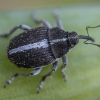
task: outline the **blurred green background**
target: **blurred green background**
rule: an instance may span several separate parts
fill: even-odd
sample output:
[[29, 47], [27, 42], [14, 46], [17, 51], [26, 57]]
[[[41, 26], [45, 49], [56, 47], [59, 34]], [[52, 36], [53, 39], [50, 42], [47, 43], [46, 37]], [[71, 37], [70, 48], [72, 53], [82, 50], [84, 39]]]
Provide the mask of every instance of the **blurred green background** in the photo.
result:
[[[38, 75], [33, 77], [21, 78], [17, 78], [13, 81], [11, 85], [4, 89], [3, 86], [6, 80], [12, 75], [17, 72], [25, 73], [29, 73], [32, 69], [21, 69], [17, 67], [8, 60], [6, 56], [6, 50], [10, 40], [11, 39], [22, 31], [18, 30], [12, 35], [8, 38], [7, 39], [3, 38], [0, 38], [0, 100], [100, 100], [100, 48], [90, 45], [85, 45], [81, 39], [80, 42], [71, 52], [67, 54], [69, 60], [67, 68], [65, 71], [67, 73], [68, 77], [67, 82], [64, 82], [61, 76], [60, 69], [62, 63], [60, 58], [59, 65], [59, 67], [57, 71], [48, 79], [46, 81], [43, 86], [43, 88], [40, 92], [40, 94], [36, 94], [36, 87], [37, 87], [42, 76], [49, 72], [51, 69], [51, 64], [47, 67], [43, 68], [42, 72]], [[61, 18], [65, 30], [71, 32], [71, 31], [75, 31], [79, 34], [87, 35], [86, 34], [86, 26], [95, 26], [100, 24], [100, 1], [98, 0], [86, 0], [82, 1], [78, 0], [71, 1], [73, 0], [60, 0], [62, 1], [54, 0], [40, 0], [42, 1], [36, 0], [0, 0], [0, 32], [4, 33], [9, 31], [12, 27], [17, 25], [24, 24], [28, 25], [33, 28], [34, 28], [41, 25], [37, 25], [32, 21], [31, 14], [32, 12], [36, 12], [38, 18], [40, 19], [44, 19], [49, 21], [53, 27], [57, 25], [56, 24], [53, 14], [54, 8], [58, 8], [60, 18]], [[100, 28], [95, 28], [97, 29], [89, 29], [90, 36], [94, 37], [96, 41], [96, 43], [100, 44]]]

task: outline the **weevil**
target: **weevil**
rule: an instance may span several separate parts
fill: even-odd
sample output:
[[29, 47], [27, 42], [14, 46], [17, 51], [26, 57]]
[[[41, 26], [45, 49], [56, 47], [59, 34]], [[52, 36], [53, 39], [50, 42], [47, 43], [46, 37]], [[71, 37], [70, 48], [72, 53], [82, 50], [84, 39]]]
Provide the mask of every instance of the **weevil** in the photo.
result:
[[[21, 77], [34, 76], [40, 73], [44, 65], [45, 66], [51, 64], [52, 64], [52, 68], [50, 72], [43, 76], [37, 89], [38, 93], [40, 91], [45, 80], [50, 76], [57, 70], [58, 66], [58, 62], [59, 58], [62, 58], [63, 65], [61, 68], [61, 73], [64, 80], [66, 81], [66, 75], [64, 71], [65, 68], [68, 63], [68, 59], [66, 56], [66, 55], [73, 47], [79, 43], [79, 39], [83, 39], [87, 40], [83, 43], [87, 44], [91, 44], [99, 46], [98, 44], [93, 44], [94, 40], [93, 38], [89, 36], [88, 32], [88, 28], [90, 27], [86, 27], [88, 36], [83, 35], [79, 35], [75, 32], [74, 31], [72, 32], [64, 31], [63, 28], [62, 22], [59, 17], [55, 12], [54, 15], [56, 19], [57, 27], [51, 27], [50, 23], [44, 20], [38, 20], [33, 14], [32, 18], [33, 18], [35, 23], [41, 23], [45, 26], [35, 28], [33, 29], [26, 25], [22, 25], [16, 26], [9, 31], [8, 33], [0, 34], [0, 37], [7, 37], [14, 33], [17, 29], [21, 29], [25, 31], [24, 32], [16, 36], [12, 39], [10, 41], [9, 45], [7, 49], [7, 55], [9, 60], [17, 66], [21, 68], [33, 68], [34, 70], [27, 74], [17, 73], [11, 76], [7, 82], [5, 83], [4, 88], [10, 84], [15, 77]], [[90, 42], [92, 43], [87, 43], [88, 40], [92, 41]]]

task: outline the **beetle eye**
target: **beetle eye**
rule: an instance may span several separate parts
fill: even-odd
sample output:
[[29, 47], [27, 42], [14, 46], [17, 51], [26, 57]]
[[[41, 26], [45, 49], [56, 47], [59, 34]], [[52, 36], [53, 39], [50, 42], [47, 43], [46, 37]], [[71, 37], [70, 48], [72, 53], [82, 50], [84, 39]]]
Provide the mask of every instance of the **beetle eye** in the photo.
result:
[[75, 40], [74, 45], [78, 44], [79, 40], [80, 39], [76, 39], [76, 42]]

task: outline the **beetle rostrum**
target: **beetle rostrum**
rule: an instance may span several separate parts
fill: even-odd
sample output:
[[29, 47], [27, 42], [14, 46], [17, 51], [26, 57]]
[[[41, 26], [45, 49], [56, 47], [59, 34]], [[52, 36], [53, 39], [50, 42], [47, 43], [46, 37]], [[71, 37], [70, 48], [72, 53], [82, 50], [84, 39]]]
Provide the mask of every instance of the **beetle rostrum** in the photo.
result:
[[68, 62], [68, 60], [66, 56], [65, 56], [74, 46], [78, 44], [79, 40], [79, 39], [83, 39], [87, 40], [83, 43], [88, 44], [93, 44], [91, 43], [87, 43], [88, 39], [89, 40], [94, 43], [94, 39], [88, 35], [89, 36], [79, 35], [75, 32], [71, 32], [65, 31], [64, 32], [61, 20], [58, 17], [58, 15], [54, 14], [57, 21], [57, 27], [52, 28], [50, 24], [46, 21], [42, 20], [38, 20], [33, 14], [33, 18], [36, 23], [43, 23], [44, 26], [42, 27], [35, 28], [33, 29], [26, 25], [22, 25], [16, 26], [9, 32], [4, 34], [1, 34], [0, 37], [8, 37], [18, 29], [20, 29], [24, 30], [24, 32], [16, 36], [11, 40], [7, 49], [7, 55], [9, 60], [17, 66], [21, 68], [33, 68], [35, 69], [31, 72], [27, 74], [17, 73], [10, 77], [10, 78], [6, 83], [4, 87], [5, 87], [10, 84], [15, 77], [20, 77], [33, 76], [39, 74], [41, 71], [43, 66], [45, 66], [49, 64], [52, 64], [52, 69], [50, 72], [43, 76], [37, 89], [38, 93], [41, 90], [43, 83], [47, 78], [48, 77], [54, 73], [58, 67], [58, 62], [59, 58], [62, 58], [63, 65], [61, 68], [61, 72], [62, 76], [66, 82], [66, 75], [64, 71], [64, 69], [66, 66]]

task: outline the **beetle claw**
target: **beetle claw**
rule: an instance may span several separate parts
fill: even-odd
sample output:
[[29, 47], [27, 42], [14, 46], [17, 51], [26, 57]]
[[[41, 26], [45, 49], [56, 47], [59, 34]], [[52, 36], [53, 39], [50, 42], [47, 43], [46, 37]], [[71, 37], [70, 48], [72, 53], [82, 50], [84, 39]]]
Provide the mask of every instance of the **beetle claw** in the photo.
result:
[[37, 93], [40, 93], [40, 91], [42, 88], [43, 87], [39, 85], [37, 88]]

